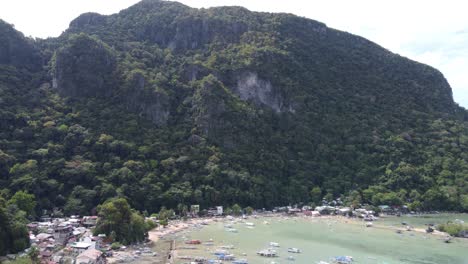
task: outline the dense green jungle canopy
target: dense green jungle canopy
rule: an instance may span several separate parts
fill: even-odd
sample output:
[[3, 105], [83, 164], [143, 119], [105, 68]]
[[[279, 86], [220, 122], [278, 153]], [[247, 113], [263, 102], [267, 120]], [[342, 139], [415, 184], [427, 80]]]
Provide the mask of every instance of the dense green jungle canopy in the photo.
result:
[[96, 214], [96, 206], [113, 197], [125, 197], [136, 210], [156, 212], [163, 206], [174, 209], [179, 205], [199, 204], [204, 208], [216, 205], [239, 205], [261, 208], [288, 204], [318, 202], [324, 197], [331, 199], [341, 196], [348, 203], [408, 205], [414, 210], [449, 210], [468, 211], [468, 112], [454, 103], [450, 86], [438, 70], [395, 54], [361, 37], [329, 28], [322, 23], [288, 14], [257, 13], [238, 7], [194, 9], [175, 2], [145, 0], [110, 17], [88, 12], [76, 18], [59, 38], [33, 40], [25, 37], [6, 22], [0, 22], [0, 194], [8, 201], [17, 191], [26, 191], [37, 198], [36, 215], [55, 208], [66, 214]]

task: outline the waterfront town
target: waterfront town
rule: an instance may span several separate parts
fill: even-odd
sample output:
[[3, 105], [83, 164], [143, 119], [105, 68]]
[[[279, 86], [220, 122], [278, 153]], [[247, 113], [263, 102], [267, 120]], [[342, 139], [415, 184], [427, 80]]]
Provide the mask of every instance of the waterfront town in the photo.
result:
[[[226, 216], [221, 206], [199, 211], [199, 206], [191, 206], [190, 218], [181, 221], [175, 214], [172, 221], [166, 226], [160, 226], [150, 231], [149, 238], [143, 243], [127, 246], [113, 243], [112, 239], [104, 234], [93, 234], [93, 229], [99, 220], [98, 216], [72, 216], [64, 218], [54, 218], [47, 216], [40, 217], [40, 221], [28, 223], [29, 236], [31, 247], [21, 254], [15, 255], [9, 255], [5, 258], [13, 259], [32, 250], [37, 250], [39, 263], [50, 264], [68, 263], [73, 264], [97, 264], [119, 262], [131, 262], [142, 256], [155, 257], [160, 254], [153, 251], [152, 243], [156, 242], [161, 237], [168, 234], [177, 232], [192, 226], [198, 226], [207, 224], [211, 221], [223, 221], [222, 216], [229, 220], [233, 216]], [[328, 217], [333, 216], [359, 219], [365, 222], [368, 227], [372, 226], [372, 222], [378, 219], [376, 212], [362, 208], [353, 208], [341, 206], [339, 202], [327, 203], [313, 208], [309, 206], [295, 207], [287, 206], [275, 208], [271, 211], [262, 210], [246, 213], [253, 214], [254, 219], [260, 216], [301, 217]], [[398, 215], [402, 213], [410, 213], [406, 207], [393, 207], [382, 205], [377, 208], [381, 213]], [[159, 220], [155, 217], [147, 217], [146, 221], [154, 221], [155, 225], [159, 225]], [[158, 253], [167, 255], [162, 258], [170, 258], [170, 252]], [[249, 217], [244, 214], [240, 219]]]

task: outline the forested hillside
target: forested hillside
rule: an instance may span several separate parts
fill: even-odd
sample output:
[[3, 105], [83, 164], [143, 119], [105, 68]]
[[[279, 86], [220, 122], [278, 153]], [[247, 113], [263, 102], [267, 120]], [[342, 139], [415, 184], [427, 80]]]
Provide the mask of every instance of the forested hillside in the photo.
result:
[[26, 38], [5, 22], [0, 22], [0, 194], [7, 200], [18, 190], [28, 191], [37, 198], [36, 214], [55, 209], [67, 214], [88, 214], [94, 212], [97, 205], [113, 197], [125, 197], [135, 209], [156, 212], [163, 206], [175, 209], [179, 204], [199, 204], [203, 207], [238, 204], [259, 208], [304, 202], [318, 203], [324, 197], [330, 199], [342, 196], [350, 204], [365, 203], [399, 205], [406, 204], [415, 210], [468, 210], [468, 112], [454, 103], [450, 86], [439, 71], [395, 54], [361, 37], [329, 28], [322, 23], [288, 14], [257, 13], [238, 7], [194, 9], [175, 2], [145, 0], [110, 17], [88, 12], [76, 18], [60, 37], [34, 41]]

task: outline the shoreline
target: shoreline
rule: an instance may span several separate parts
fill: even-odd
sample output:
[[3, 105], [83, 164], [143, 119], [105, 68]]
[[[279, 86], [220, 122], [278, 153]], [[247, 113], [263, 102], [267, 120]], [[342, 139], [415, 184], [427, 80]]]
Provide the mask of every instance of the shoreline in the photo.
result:
[[[378, 221], [372, 221], [372, 226], [367, 228], [374, 228], [391, 231], [412, 232], [422, 233], [424, 234], [433, 235], [443, 237], [449, 236], [449, 233], [439, 231], [434, 229], [433, 233], [427, 233], [424, 228], [416, 227], [412, 227], [410, 224], [410, 230], [407, 229], [406, 226], [399, 227], [388, 225], [381, 223], [377, 220]], [[358, 218], [349, 218], [342, 216], [329, 216], [326, 218], [323, 215], [318, 217], [314, 217], [310, 219], [328, 219], [339, 220], [341, 223], [358, 225], [359, 224], [365, 225], [368, 222]], [[388, 216], [380, 218], [387, 218]], [[308, 219], [307, 217], [303, 219]]]
[[[150, 240], [151, 247], [156, 247], [156, 245], [160, 240], [169, 235], [173, 235], [181, 232], [197, 225], [201, 225], [203, 222], [208, 224], [215, 221], [215, 218], [198, 218], [196, 219], [192, 219], [185, 222], [182, 221], [170, 222], [167, 227], [158, 227], [148, 232], [148, 240]], [[175, 244], [174, 240], [173, 240], [168, 250], [164, 252], [161, 252], [161, 255], [165, 256], [166, 262], [160, 262], [163, 263], [173, 263], [175, 258], [177, 260], [177, 248]]]
[[[135, 261], [135, 263], [159, 263], [163, 264], [176, 262], [178, 253], [173, 240], [171, 241], [160, 241], [169, 236], [182, 232], [203, 224], [209, 224], [214, 222], [237, 221], [248, 221], [247, 219], [243, 219], [240, 217], [233, 218], [221, 217], [211, 217], [209, 218], [197, 218], [188, 220], [184, 222], [178, 220], [169, 222], [168, 227], [158, 227], [148, 232], [148, 246], [155, 250], [158, 248], [158, 255], [163, 258], [153, 259], [143, 258]], [[326, 215], [314, 217], [308, 216], [290, 216], [282, 214], [270, 214], [264, 215], [250, 216], [249, 218], [263, 219], [265, 220], [273, 218], [284, 219], [284, 220], [299, 219], [307, 221], [311, 224], [315, 221], [336, 221], [342, 223], [356, 226], [361, 225], [365, 228], [366, 221], [359, 218], [350, 218], [339, 215]], [[427, 233], [425, 229], [420, 227], [411, 227], [409, 231], [405, 226], [389, 225], [382, 221], [381, 224], [378, 219], [377, 221], [373, 221], [373, 225], [367, 228], [373, 228], [390, 231], [403, 233], [414, 232], [421, 234], [431, 235], [441, 239], [449, 235], [446, 233], [435, 230], [431, 233]], [[384, 216], [380, 219], [393, 218], [393, 216]], [[162, 242], [167, 243], [163, 246]], [[108, 263], [117, 263], [112, 261]]]

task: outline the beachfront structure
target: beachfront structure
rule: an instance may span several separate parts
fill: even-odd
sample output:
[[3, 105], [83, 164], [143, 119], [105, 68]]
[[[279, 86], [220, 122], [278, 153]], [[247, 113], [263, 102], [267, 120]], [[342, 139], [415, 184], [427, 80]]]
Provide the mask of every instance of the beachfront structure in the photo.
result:
[[312, 217], [317, 217], [321, 215], [319, 211], [312, 211], [311, 214]]
[[190, 210], [190, 212], [194, 215], [198, 215], [198, 214], [200, 211], [200, 205], [191, 205]]
[[348, 213], [352, 212], [352, 209], [350, 207], [345, 207], [338, 209], [336, 212], [340, 214], [346, 216], [350, 214]]
[[217, 211], [218, 216], [219, 215], [223, 215], [223, 206], [218, 206], [216, 207]]
[[315, 211], [318, 211], [321, 215], [325, 215], [335, 213], [336, 209], [335, 207], [331, 206], [319, 206], [315, 208]]
[[291, 215], [294, 215], [302, 212], [302, 210], [298, 208], [288, 208], [288, 209], [287, 213]]

